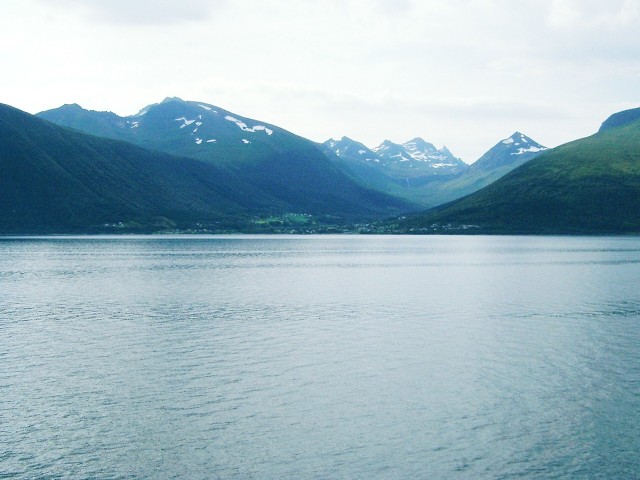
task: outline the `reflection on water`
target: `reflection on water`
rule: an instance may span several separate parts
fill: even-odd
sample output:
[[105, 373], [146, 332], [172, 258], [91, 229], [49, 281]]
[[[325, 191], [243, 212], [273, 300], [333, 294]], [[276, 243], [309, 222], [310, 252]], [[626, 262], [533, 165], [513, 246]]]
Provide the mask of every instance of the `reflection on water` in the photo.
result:
[[638, 430], [640, 426], [640, 238], [522, 237], [252, 237], [179, 237], [0, 238], [0, 477], [201, 478], [426, 478], [633, 478], [640, 470]]

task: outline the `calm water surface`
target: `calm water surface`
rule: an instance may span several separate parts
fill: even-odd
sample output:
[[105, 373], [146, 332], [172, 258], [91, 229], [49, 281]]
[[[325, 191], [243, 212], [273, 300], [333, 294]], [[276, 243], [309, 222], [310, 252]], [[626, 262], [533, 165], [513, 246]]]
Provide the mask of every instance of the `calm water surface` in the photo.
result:
[[512, 237], [252, 237], [180, 237], [0, 238], [0, 478], [451, 478], [455, 479], [538, 478], [640, 478], [640, 238]]

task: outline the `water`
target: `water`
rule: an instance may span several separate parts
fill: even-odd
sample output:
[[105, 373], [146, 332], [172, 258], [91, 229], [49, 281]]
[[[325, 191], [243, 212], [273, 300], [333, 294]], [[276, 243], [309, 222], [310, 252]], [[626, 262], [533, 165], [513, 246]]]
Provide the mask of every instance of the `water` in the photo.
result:
[[129, 237], [0, 239], [0, 478], [476, 478], [640, 478], [640, 238], [512, 237], [182, 237]]

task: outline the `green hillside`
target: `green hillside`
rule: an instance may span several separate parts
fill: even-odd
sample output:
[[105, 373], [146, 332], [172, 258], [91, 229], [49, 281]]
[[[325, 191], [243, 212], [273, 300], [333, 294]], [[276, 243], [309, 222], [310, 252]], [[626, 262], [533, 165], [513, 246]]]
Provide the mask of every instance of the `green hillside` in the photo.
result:
[[482, 190], [456, 201], [400, 221], [397, 230], [418, 232], [441, 231], [469, 231], [495, 233], [640, 233], [640, 120], [625, 125], [605, 129], [594, 135], [553, 149], [528, 162]]
[[87, 111], [76, 105], [69, 105], [37, 114], [40, 118], [94, 135], [124, 140], [145, 148], [157, 150], [174, 155], [193, 158], [212, 165], [248, 186], [251, 192], [270, 204], [274, 213], [294, 213], [337, 217], [348, 221], [378, 218], [417, 209], [410, 203], [358, 183], [329, 160], [319, 145], [276, 126], [241, 116], [212, 105], [167, 97], [163, 102], [149, 106], [134, 116], [121, 117], [109, 112]]
[[51, 233], [131, 230], [150, 231], [174, 227], [187, 228], [202, 224], [224, 228], [225, 224], [233, 226], [250, 211], [264, 207], [264, 201], [247, 191], [245, 186], [224, 171], [198, 161], [150, 151], [122, 142], [94, 137], [54, 125], [6, 105], [0, 105], [0, 233]]
[[636, 108], [619, 112], [610, 116], [601, 126], [599, 131], [603, 131], [608, 129], [626, 125], [634, 122], [640, 120], [640, 108]]

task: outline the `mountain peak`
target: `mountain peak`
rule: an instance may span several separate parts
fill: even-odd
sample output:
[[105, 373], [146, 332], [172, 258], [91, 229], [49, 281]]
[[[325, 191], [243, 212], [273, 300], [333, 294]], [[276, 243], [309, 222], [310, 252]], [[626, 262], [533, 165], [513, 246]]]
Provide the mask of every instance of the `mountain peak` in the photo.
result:
[[527, 145], [531, 145], [539, 147], [543, 146], [539, 144], [526, 135], [518, 131], [516, 131], [509, 137], [499, 142], [504, 145], [511, 145], [516, 146]]
[[71, 103], [73, 104], [64, 104], [61, 108], [69, 110], [75, 110], [79, 111], [80, 110], [84, 110], [80, 105], [76, 103]]
[[177, 102], [184, 103], [186, 102], [182, 99], [176, 96], [172, 97], [167, 97], [159, 103]]
[[603, 122], [599, 130], [599, 132], [612, 128], [625, 125], [640, 120], [640, 108], [636, 108], [619, 112], [612, 115]]
[[509, 137], [500, 141], [475, 162], [471, 165], [474, 171], [482, 170], [487, 171], [501, 169], [508, 171], [535, 157], [547, 148], [537, 142], [519, 131], [516, 131]]
[[519, 162], [521, 166], [486, 188], [449, 204], [444, 207], [410, 219], [411, 228], [426, 228], [435, 224], [456, 228], [471, 224], [481, 227], [485, 233], [531, 234], [622, 233], [635, 233], [640, 231], [640, 188], [635, 180], [640, 173], [640, 119], [626, 128], [611, 129], [564, 145], [545, 154], [544, 161], [531, 160], [523, 165], [525, 155], [509, 157], [507, 148], [499, 143], [493, 152], [508, 162]]

